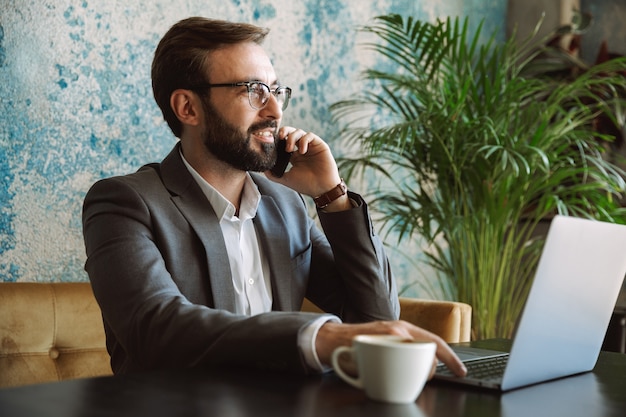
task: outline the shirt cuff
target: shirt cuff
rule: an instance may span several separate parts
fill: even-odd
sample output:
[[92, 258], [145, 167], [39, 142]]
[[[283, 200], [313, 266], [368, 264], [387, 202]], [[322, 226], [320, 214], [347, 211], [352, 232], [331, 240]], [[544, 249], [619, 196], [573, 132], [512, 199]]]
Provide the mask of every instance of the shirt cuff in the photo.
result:
[[333, 368], [324, 365], [320, 361], [315, 348], [315, 343], [318, 331], [324, 324], [331, 321], [334, 322], [341, 323], [341, 321], [338, 317], [331, 315], [324, 315], [306, 326], [298, 335], [298, 346], [304, 357], [306, 364], [314, 371], [322, 373], [328, 371]]

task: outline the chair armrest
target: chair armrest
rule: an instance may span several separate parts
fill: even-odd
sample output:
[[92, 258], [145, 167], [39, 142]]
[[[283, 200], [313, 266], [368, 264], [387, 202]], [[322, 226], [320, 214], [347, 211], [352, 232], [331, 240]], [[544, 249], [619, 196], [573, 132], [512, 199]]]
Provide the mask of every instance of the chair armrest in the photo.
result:
[[[471, 329], [471, 320], [472, 310], [471, 306], [465, 303], [448, 301], [429, 300], [405, 297], [399, 298], [401, 308], [400, 319], [404, 320], [424, 329], [436, 334], [449, 343], [465, 342], [470, 341]], [[301, 311], [322, 313], [318, 307], [307, 299], [305, 299], [302, 306]]]
[[400, 305], [401, 309], [400, 318], [426, 330], [436, 334], [449, 343], [465, 342], [470, 341], [471, 331], [471, 318], [472, 310], [471, 306], [465, 303], [450, 301], [429, 300], [405, 297], [400, 297]]

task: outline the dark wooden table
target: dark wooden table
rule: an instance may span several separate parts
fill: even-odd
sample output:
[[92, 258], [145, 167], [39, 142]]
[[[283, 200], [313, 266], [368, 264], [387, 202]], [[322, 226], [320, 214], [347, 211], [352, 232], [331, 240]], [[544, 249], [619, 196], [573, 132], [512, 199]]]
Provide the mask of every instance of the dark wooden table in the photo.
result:
[[[376, 416], [390, 417], [463, 416], [488, 416], [525, 417], [556, 416], [580, 417], [626, 416], [626, 354], [602, 352], [593, 372], [520, 389], [503, 394], [477, 389], [464, 388], [441, 382], [430, 381], [414, 405], [389, 405], [368, 400], [362, 392], [347, 385], [333, 374], [306, 377], [236, 371], [229, 372], [185, 371], [157, 372], [132, 375], [86, 379], [5, 389], [0, 389], [0, 417], [118, 417], [169, 416], [173, 417], [200, 416], [218, 417], [223, 416], [319, 416], [323, 417]], [[503, 349], [509, 344], [505, 341], [490, 341], [472, 344]]]

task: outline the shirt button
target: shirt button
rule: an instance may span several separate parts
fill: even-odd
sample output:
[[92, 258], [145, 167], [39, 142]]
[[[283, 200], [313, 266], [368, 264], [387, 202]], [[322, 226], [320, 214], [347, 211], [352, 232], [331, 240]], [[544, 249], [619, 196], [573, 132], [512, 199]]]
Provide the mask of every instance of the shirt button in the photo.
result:
[[250, 278], [248, 281], [249, 285], [254, 285], [254, 279]]

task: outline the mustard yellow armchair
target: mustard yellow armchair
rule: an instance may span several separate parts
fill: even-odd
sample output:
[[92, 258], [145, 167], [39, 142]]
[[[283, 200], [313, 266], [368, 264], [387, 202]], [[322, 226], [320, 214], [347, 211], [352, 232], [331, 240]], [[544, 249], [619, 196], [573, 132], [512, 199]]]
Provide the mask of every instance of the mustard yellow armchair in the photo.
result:
[[[12, 283], [0, 282], [0, 388], [85, 377], [112, 375], [105, 339], [100, 310], [89, 283]], [[401, 318], [416, 324], [439, 335], [449, 342], [469, 340], [469, 332], [471, 309], [468, 304], [400, 298], [401, 308]], [[307, 302], [303, 306], [305, 310], [314, 311], [315, 306]]]

